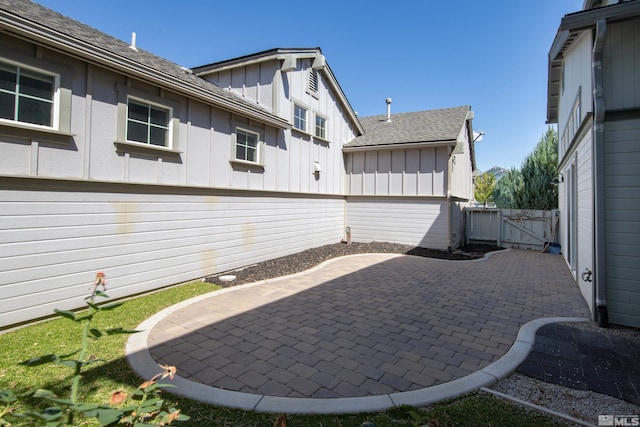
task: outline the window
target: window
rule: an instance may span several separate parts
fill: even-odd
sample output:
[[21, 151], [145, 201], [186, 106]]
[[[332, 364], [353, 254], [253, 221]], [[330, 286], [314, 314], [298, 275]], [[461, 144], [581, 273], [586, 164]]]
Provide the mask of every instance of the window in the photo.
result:
[[294, 104], [294, 128], [306, 132], [307, 130], [307, 109], [297, 104]]
[[243, 129], [237, 128], [236, 131], [235, 158], [236, 160], [254, 163], [259, 163], [259, 139], [260, 135], [257, 133], [248, 131]]
[[561, 141], [561, 149], [564, 151], [569, 147], [576, 135], [582, 123], [581, 100], [581, 87], [580, 87], [577, 95], [570, 112], [562, 136]]
[[326, 139], [326, 119], [316, 114], [315, 119], [315, 136], [324, 139]]
[[171, 115], [171, 110], [166, 108], [133, 99], [129, 99], [127, 105], [127, 122], [126, 139], [127, 141], [143, 143], [163, 147], [171, 147], [170, 119]]
[[23, 66], [0, 62], [0, 118], [13, 121], [56, 128], [55, 118], [55, 97], [57, 89], [57, 76], [43, 73]]

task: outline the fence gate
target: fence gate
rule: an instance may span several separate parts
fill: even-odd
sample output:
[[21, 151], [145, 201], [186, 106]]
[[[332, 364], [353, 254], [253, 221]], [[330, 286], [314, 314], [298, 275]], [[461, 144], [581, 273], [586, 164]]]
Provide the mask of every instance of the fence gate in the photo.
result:
[[471, 243], [481, 243], [494, 242], [500, 247], [540, 250], [549, 242], [557, 243], [559, 222], [559, 210], [532, 210], [475, 208], [465, 208], [466, 232], [466, 242]]

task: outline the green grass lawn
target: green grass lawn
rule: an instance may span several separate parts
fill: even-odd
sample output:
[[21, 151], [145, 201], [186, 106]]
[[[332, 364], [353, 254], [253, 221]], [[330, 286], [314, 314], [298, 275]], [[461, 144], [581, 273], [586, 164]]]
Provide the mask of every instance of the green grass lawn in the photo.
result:
[[[543, 426], [563, 425], [547, 418], [531, 413], [486, 394], [476, 394], [436, 405], [427, 410], [407, 407], [397, 408], [379, 413], [348, 415], [286, 415], [286, 426], [350, 426], [359, 427], [366, 421], [374, 422], [376, 426], [419, 426], [426, 425], [438, 427], [453, 426]], [[31, 325], [0, 335], [0, 389], [11, 389], [18, 395], [37, 388], [52, 390], [60, 397], [68, 397], [72, 372], [68, 367], [50, 364], [34, 367], [26, 367], [18, 364], [32, 357], [50, 354], [67, 354], [79, 349], [81, 332], [79, 325], [66, 319], [57, 318], [48, 321]], [[128, 335], [115, 335], [101, 338], [90, 343], [89, 354], [100, 360], [85, 371], [80, 390], [80, 401], [99, 403], [108, 403], [112, 392], [120, 390], [131, 393], [145, 380], [138, 377], [128, 365], [123, 351]], [[144, 320], [166, 307], [187, 299], [217, 289], [209, 283], [192, 282], [128, 300], [121, 306], [113, 310], [98, 313], [92, 324], [101, 330], [118, 327], [133, 329]], [[181, 412], [191, 417], [190, 421], [174, 424], [185, 427], [198, 426], [274, 426], [278, 415], [256, 413], [207, 405], [164, 392], [164, 397], [175, 402]], [[88, 420], [78, 420], [78, 424], [90, 426], [98, 424]]]

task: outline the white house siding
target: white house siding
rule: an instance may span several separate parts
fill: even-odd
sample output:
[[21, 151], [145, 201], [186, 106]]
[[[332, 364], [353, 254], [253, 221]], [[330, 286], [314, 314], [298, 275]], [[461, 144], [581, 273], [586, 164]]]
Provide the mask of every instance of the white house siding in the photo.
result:
[[347, 201], [346, 226], [350, 227], [352, 242], [371, 242], [375, 241], [392, 242], [416, 246], [438, 249], [448, 249], [448, 204], [446, 199], [429, 198], [367, 197], [360, 197], [348, 196]]
[[471, 158], [469, 143], [472, 137], [468, 132], [468, 128], [465, 124], [458, 138], [459, 142], [452, 152], [451, 159], [451, 178], [452, 182], [451, 189], [451, 196], [466, 200], [473, 200], [473, 187], [472, 172], [473, 168]]
[[449, 157], [449, 147], [441, 146], [410, 149], [376, 150], [351, 152], [345, 153], [345, 159], [347, 178], [347, 187], [350, 195], [421, 196], [438, 196], [447, 197], [447, 172]]
[[613, 323], [636, 327], [640, 327], [640, 261], [640, 119], [636, 110], [635, 118], [605, 122], [604, 150], [605, 162], [605, 234], [606, 279], [609, 320]]
[[108, 292], [111, 297], [121, 297], [229, 270], [326, 244], [338, 243], [343, 236], [345, 198], [245, 192], [153, 186], [140, 186], [3, 178], [0, 185], [0, 327], [51, 314], [54, 308], [69, 309], [82, 306], [96, 272], [103, 271], [108, 277]]
[[[593, 41], [591, 31], [584, 31], [564, 54], [563, 71], [564, 78], [561, 88], [558, 118], [559, 148], [559, 171], [563, 174], [564, 182], [559, 185], [559, 207], [561, 211], [559, 237], [562, 253], [570, 268], [585, 300], [593, 312], [594, 304], [594, 294], [593, 283], [582, 280], [582, 273], [585, 269], [594, 270], [593, 237], [593, 184], [591, 119], [592, 105], [591, 61]], [[580, 124], [570, 121], [577, 100], [580, 104]], [[571, 184], [571, 168], [573, 164], [575, 169], [575, 195], [571, 195], [569, 188]], [[573, 238], [569, 242], [569, 227], [573, 221]], [[576, 204], [574, 212], [570, 211], [570, 196]], [[583, 125], [584, 132], [577, 134], [581, 123], [588, 120], [590, 122]]]
[[456, 200], [451, 202], [451, 248], [457, 248], [463, 245], [465, 233], [465, 225], [464, 208], [470, 206], [470, 202], [465, 200], [465, 201]]
[[[569, 120], [574, 110], [575, 101], [579, 100], [581, 121], [585, 119], [593, 110], [593, 99], [591, 77], [592, 36], [590, 31], [584, 31], [564, 54], [563, 71], [564, 78], [561, 84], [561, 89], [558, 116], [559, 160], [563, 159], [570, 149], [571, 143], [571, 135], [577, 134], [577, 126], [573, 127]], [[563, 140], [563, 135], [566, 135], [566, 140]]]
[[[565, 159], [559, 168], [564, 178], [563, 182], [559, 185], [559, 195], [561, 215], [560, 220], [560, 232], [559, 237], [563, 255], [573, 273], [582, 294], [590, 309], [594, 309], [594, 293], [593, 282], [587, 282], [582, 279], [582, 273], [585, 269], [594, 270], [593, 237], [594, 218], [593, 213], [593, 194], [592, 135], [587, 125], [587, 131], [578, 137], [571, 150], [566, 154]], [[569, 188], [571, 184], [572, 164], [575, 168], [576, 205], [574, 217], [570, 219]], [[571, 221], [575, 221], [573, 228], [575, 234], [573, 243], [569, 242], [568, 235], [568, 230]], [[571, 257], [571, 251], [576, 253]]]

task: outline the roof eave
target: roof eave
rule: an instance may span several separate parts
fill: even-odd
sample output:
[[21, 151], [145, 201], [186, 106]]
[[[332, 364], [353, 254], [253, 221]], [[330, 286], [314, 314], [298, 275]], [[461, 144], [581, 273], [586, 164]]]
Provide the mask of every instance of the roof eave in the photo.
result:
[[577, 37], [584, 31], [593, 29], [597, 21], [603, 18], [610, 22], [632, 18], [640, 15], [640, 1], [633, 1], [582, 11], [566, 15], [562, 19], [549, 53], [547, 109], [547, 123], [558, 123], [558, 109], [560, 98], [561, 71], [564, 53]]
[[400, 143], [378, 144], [351, 146], [345, 145], [342, 152], [374, 151], [414, 148], [455, 146], [458, 140], [441, 140], [439, 141], [432, 141], [414, 142]]
[[0, 10], [0, 27], [19, 37], [37, 42], [62, 52], [70, 54], [96, 64], [154, 82], [154, 83], [215, 105], [235, 113], [241, 114], [258, 121], [279, 128], [286, 129], [292, 127], [288, 121], [264, 111], [250, 108], [246, 105], [217, 95], [211, 92], [153, 68], [93, 45], [56, 31], [32, 21], [27, 20], [3, 10]]

